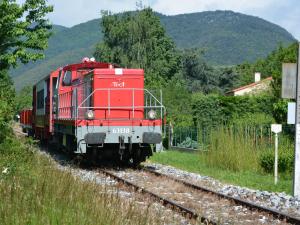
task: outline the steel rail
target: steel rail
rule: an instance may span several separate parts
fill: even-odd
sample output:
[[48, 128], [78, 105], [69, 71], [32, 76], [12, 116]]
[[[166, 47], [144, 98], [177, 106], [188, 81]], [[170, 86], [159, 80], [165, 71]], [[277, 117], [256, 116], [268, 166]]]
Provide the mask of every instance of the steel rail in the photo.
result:
[[123, 178], [118, 176], [111, 172], [107, 171], [104, 169], [100, 169], [100, 172], [120, 182], [129, 187], [133, 187], [135, 190], [150, 196], [150, 197], [154, 199], [165, 206], [175, 211], [176, 211], [180, 212], [183, 216], [187, 216], [190, 219], [194, 219], [194, 220], [198, 219], [203, 223], [208, 224], [217, 225], [217, 223], [209, 219], [202, 216], [200, 216], [193, 210], [185, 207], [173, 201], [158, 195], [150, 191], [131, 182]]
[[300, 224], [300, 218], [295, 217], [291, 215], [269, 208], [259, 205], [255, 203], [238, 198], [226, 195], [198, 185], [190, 183], [185, 181], [165, 174], [155, 171], [152, 169], [143, 166], [142, 170], [153, 174], [157, 176], [164, 177], [170, 179], [174, 181], [182, 184], [193, 189], [205, 192], [218, 196], [220, 198], [226, 199], [232, 201], [237, 204], [242, 205], [252, 210], [256, 210], [270, 214], [277, 218], [281, 220], [284, 220], [289, 223], [294, 224]]

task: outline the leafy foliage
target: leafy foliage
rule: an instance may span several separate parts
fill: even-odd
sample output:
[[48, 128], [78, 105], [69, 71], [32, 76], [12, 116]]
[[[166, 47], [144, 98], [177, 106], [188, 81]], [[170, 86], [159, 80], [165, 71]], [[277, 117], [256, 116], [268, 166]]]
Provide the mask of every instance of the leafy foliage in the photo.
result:
[[273, 87], [275, 91], [274, 93], [278, 97], [280, 96], [281, 86], [281, 81], [282, 63], [296, 62], [298, 45], [297, 43], [294, 43], [285, 48], [281, 45], [276, 49], [269, 54], [265, 59], [260, 59], [256, 61], [256, 62], [252, 64], [246, 63], [241, 64], [236, 67], [237, 73], [241, 74], [241, 83], [244, 84], [250, 83], [253, 79], [253, 74], [256, 72], [260, 72], [263, 78], [267, 77], [272, 76], [274, 80]]
[[128, 13], [112, 15], [107, 13], [103, 15], [101, 22], [104, 35], [103, 41], [98, 45], [94, 54], [99, 61], [111, 62], [120, 65], [121, 67], [142, 68], [145, 70], [146, 85], [154, 87], [161, 84], [169, 79], [179, 71], [179, 56], [175, 49], [175, 45], [171, 39], [166, 34], [164, 29], [161, 25], [159, 19], [149, 7], [135, 13], [126, 12]]
[[193, 94], [192, 103], [193, 115], [194, 123], [199, 126], [204, 127], [208, 127], [226, 123], [227, 124], [237, 122], [236, 118], [249, 120], [251, 117], [251, 115], [260, 114], [267, 115], [265, 117], [272, 116], [273, 108], [274, 97], [266, 95], [254, 96], [222, 96], [213, 94], [205, 95], [199, 93]]
[[32, 87], [30, 86], [26, 86], [18, 93], [17, 94], [15, 100], [15, 107], [17, 112], [19, 112], [23, 109], [30, 108], [32, 107]]
[[197, 91], [201, 91], [205, 93], [211, 92], [212, 90], [217, 89], [218, 89], [218, 78], [213, 67], [209, 66], [201, 55], [204, 53], [198, 50], [200, 49], [188, 49], [183, 52], [182, 57], [182, 65], [183, 75], [186, 80], [187, 80], [187, 84], [190, 90], [194, 92]]
[[193, 123], [192, 111], [191, 104], [191, 97], [192, 97], [191, 93], [187, 90], [186, 85], [183, 79], [180, 79], [180, 77], [173, 77], [172, 80], [167, 83], [163, 89], [163, 98], [164, 102], [163, 102], [167, 109], [168, 117], [168, 122], [171, 122], [174, 126], [185, 127], [191, 126]]
[[0, 143], [4, 141], [10, 132], [10, 122], [13, 116], [15, 108], [15, 92], [10, 78], [7, 73], [8, 69], [17, 65], [17, 62], [28, 63], [29, 61], [36, 60], [43, 57], [42, 51], [47, 47], [47, 41], [50, 35], [49, 29], [51, 28], [44, 16], [53, 10], [51, 6], [47, 6], [45, 0], [27, 0], [21, 5], [17, 4], [15, 0], [2, 0], [0, 3]]
[[239, 84], [239, 76], [234, 69], [235, 68], [229, 67], [219, 68], [215, 68], [209, 65], [206, 61], [203, 56], [203, 52], [199, 49], [187, 49], [182, 52], [182, 71], [183, 75], [187, 82], [187, 86], [190, 91], [195, 92], [200, 91], [204, 93], [209, 93], [213, 92], [218, 93], [223, 93], [231, 89]]
[[46, 13], [52, 12], [52, 6], [47, 6], [45, 0], [26, 0], [24, 4], [22, 5], [17, 4], [15, 0], [2, 0], [0, 3], [0, 44], [0, 69], [8, 69], [12, 66], [16, 66], [19, 59], [23, 63], [27, 63], [32, 60], [36, 60], [44, 57], [40, 50], [44, 50], [47, 46], [47, 41], [51, 33], [48, 31], [51, 27], [45, 17]]
[[13, 117], [14, 109], [14, 98], [15, 94], [14, 89], [13, 89], [11, 80], [5, 70], [0, 70], [0, 143], [2, 143], [5, 139], [5, 137], [9, 134], [10, 130], [10, 122]]
[[[278, 156], [278, 171], [281, 173], [290, 173], [293, 171], [294, 165], [294, 148], [293, 144], [290, 140], [285, 137], [282, 138], [284, 139], [280, 139], [279, 142], [280, 142]], [[273, 147], [272, 149], [269, 149], [266, 151], [261, 152], [259, 156], [259, 163], [261, 167], [264, 171], [268, 173], [272, 173], [274, 170], [274, 165], [275, 155]]]

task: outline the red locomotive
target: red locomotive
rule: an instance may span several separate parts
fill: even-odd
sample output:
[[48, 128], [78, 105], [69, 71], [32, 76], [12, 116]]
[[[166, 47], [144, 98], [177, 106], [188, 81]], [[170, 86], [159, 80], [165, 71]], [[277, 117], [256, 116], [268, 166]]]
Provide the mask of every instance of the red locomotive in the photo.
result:
[[[152, 154], [151, 144], [161, 146], [164, 109], [161, 96], [157, 98], [144, 87], [144, 71], [140, 69], [126, 69], [107, 63], [96, 62], [92, 59], [85, 58], [81, 63], [69, 65], [57, 69], [33, 86], [32, 122], [28, 120], [31, 129], [31, 134], [36, 138], [47, 142], [51, 141], [68, 151], [77, 154], [84, 154], [89, 159], [95, 161], [102, 158], [117, 158], [125, 162], [129, 162], [136, 165]], [[21, 122], [25, 114], [21, 112]]]

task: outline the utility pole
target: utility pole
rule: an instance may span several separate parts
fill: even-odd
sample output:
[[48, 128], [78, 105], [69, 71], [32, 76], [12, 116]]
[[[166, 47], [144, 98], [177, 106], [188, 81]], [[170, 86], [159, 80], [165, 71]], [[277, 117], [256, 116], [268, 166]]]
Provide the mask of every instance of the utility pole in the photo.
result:
[[296, 111], [295, 138], [295, 148], [294, 173], [294, 177], [293, 190], [294, 196], [299, 197], [300, 197], [300, 48], [300, 42], [297, 44], [299, 45], [298, 50], [298, 62], [297, 66], [296, 83]]

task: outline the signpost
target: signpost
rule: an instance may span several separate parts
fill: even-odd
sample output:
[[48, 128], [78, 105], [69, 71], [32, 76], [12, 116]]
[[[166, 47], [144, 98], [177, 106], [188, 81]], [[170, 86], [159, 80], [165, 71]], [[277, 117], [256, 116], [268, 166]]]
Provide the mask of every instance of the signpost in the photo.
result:
[[275, 153], [274, 170], [274, 181], [275, 185], [277, 184], [278, 180], [278, 132], [279, 134], [282, 130], [282, 125], [280, 124], [272, 124], [271, 126], [271, 130], [274, 134], [275, 132]]
[[[298, 60], [296, 86], [296, 118], [295, 141], [295, 159], [294, 178], [294, 183], [293, 188], [294, 196], [300, 197], [300, 51], [298, 48]], [[299, 46], [300, 48], [300, 44], [299, 42]]]
[[[293, 193], [295, 197], [300, 197], [300, 41], [298, 44], [298, 63], [283, 63], [282, 68], [282, 98], [296, 99], [295, 110], [295, 147], [294, 170], [293, 189]], [[294, 121], [290, 118], [294, 110], [291, 102], [289, 105], [289, 113], [288, 124], [293, 124]]]

